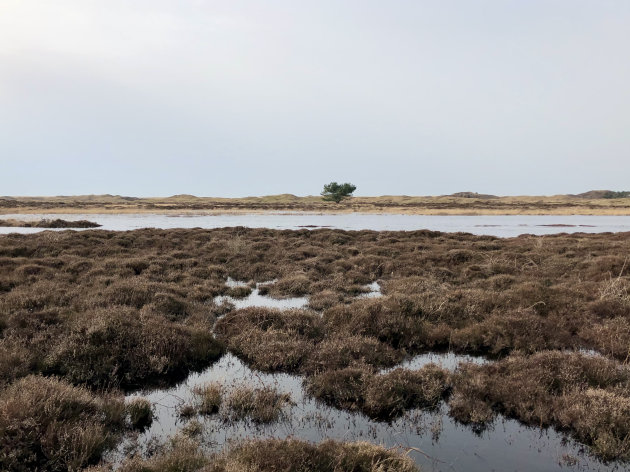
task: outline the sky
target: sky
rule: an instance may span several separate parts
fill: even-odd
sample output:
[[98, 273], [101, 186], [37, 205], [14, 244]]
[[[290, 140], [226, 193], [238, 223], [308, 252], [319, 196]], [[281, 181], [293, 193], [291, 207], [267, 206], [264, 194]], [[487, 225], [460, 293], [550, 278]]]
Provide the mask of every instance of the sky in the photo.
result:
[[630, 2], [626, 0], [224, 0], [0, 0], [0, 195], [45, 195], [116, 194], [134, 196], [166, 196], [176, 194], [232, 197], [286, 193], [315, 196], [330, 180], [356, 184], [356, 195], [436, 195], [464, 191], [507, 195], [577, 193], [592, 189], [630, 190]]

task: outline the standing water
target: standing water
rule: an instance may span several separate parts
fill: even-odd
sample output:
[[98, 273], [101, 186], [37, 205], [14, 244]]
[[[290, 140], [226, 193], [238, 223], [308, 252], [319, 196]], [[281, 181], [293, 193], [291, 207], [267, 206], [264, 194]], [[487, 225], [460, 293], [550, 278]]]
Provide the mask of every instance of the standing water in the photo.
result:
[[[128, 396], [127, 401], [142, 395], [153, 404], [154, 422], [137, 437], [125, 441], [108, 458], [115, 463], [120, 463], [130, 448], [145, 454], [156, 442], [162, 442], [185, 430], [192, 420], [201, 424], [201, 439], [205, 449], [211, 452], [219, 451], [230, 442], [249, 439], [294, 438], [315, 442], [331, 439], [347, 441], [368, 441], [408, 453], [424, 471], [483, 472], [492, 471], [562, 471], [569, 466], [576, 470], [593, 471], [620, 471], [619, 466], [604, 464], [586, 453], [580, 445], [551, 429], [545, 430], [523, 426], [516, 421], [499, 417], [490, 428], [480, 432], [459, 424], [448, 416], [448, 407], [443, 404], [435, 411], [411, 410], [391, 423], [373, 420], [361, 413], [344, 411], [324, 404], [306, 394], [301, 376], [279, 373], [271, 374], [253, 370], [229, 352], [205, 371], [193, 374], [175, 387], [135, 393]], [[253, 388], [270, 387], [291, 397], [279, 421], [269, 424], [257, 424], [247, 420], [232, 420], [221, 414], [182, 416], [183, 407], [195, 404], [194, 389], [210, 382], [219, 382], [225, 392], [244, 384]], [[462, 363], [482, 364], [490, 361], [483, 358], [447, 352], [422, 354], [406, 360], [397, 366], [380, 371], [386, 373], [397, 367], [416, 370], [432, 362], [453, 372]], [[309, 303], [307, 297], [278, 299], [259, 294], [260, 283], [249, 296], [239, 299], [218, 296], [214, 301], [231, 303], [240, 308], [259, 306], [283, 309], [293, 308], [302, 309]], [[371, 291], [361, 296], [380, 297], [380, 285], [375, 282], [365, 287]], [[227, 285], [231, 287], [245, 286], [246, 283], [229, 279]]]
[[[202, 443], [208, 451], [218, 451], [231, 441], [244, 439], [285, 438], [296, 438], [314, 442], [332, 439], [347, 441], [367, 441], [408, 452], [424, 471], [454, 471], [469, 472], [506, 471], [564, 471], [569, 463], [577, 470], [606, 471], [623, 470], [617, 466], [605, 465], [585, 453], [579, 445], [551, 429], [543, 430], [520, 425], [517, 421], [501, 418], [485, 431], [477, 433], [470, 428], [458, 424], [447, 415], [448, 408], [444, 405], [436, 411], [411, 410], [392, 423], [375, 421], [360, 413], [349, 412], [325, 405], [307, 395], [304, 390], [301, 377], [287, 374], [270, 374], [252, 370], [231, 354], [226, 354], [215, 364], [201, 373], [192, 375], [184, 382], [174, 388], [145, 392], [145, 396], [154, 406], [154, 423], [136, 439], [139, 452], [145, 451], [156, 440], [164, 440], [176, 434], [194, 419], [203, 425]], [[252, 387], [272, 387], [291, 396], [292, 404], [286, 408], [283, 417], [275, 423], [262, 425], [244, 421], [226, 421], [221, 415], [199, 416], [184, 419], [179, 416], [180, 407], [194, 402], [193, 389], [208, 382], [219, 382], [227, 389], [245, 383]], [[468, 362], [470, 357], [451, 354], [432, 354], [404, 366], [411, 368], [426, 364], [426, 360], [453, 366], [459, 362]], [[110, 459], [119, 462], [130, 443], [123, 443]], [[143, 395], [138, 392], [127, 399]], [[441, 356], [447, 357], [442, 363]]]
[[[140, 452], [146, 452], [155, 441], [163, 441], [176, 434], [192, 420], [198, 420], [203, 426], [203, 443], [209, 451], [218, 451], [231, 440], [258, 438], [296, 438], [317, 442], [330, 438], [347, 441], [363, 440], [389, 447], [398, 447], [411, 455], [424, 471], [449, 471], [484, 472], [492, 470], [513, 471], [559, 471], [568, 468], [575, 470], [610, 471], [623, 470], [623, 466], [604, 464], [586, 453], [580, 445], [553, 430], [526, 427], [513, 420], [500, 418], [488, 429], [480, 433], [459, 424], [449, 417], [447, 405], [443, 405], [436, 411], [412, 410], [391, 423], [375, 421], [360, 413], [349, 412], [325, 405], [305, 394], [302, 377], [285, 374], [268, 374], [252, 370], [231, 354], [227, 354], [203, 372], [190, 375], [184, 382], [172, 388], [135, 393], [127, 399], [142, 395], [151, 401], [154, 409], [154, 423], [134, 440], [128, 439], [110, 457], [115, 462], [121, 460], [133, 442]], [[5, 215], [6, 218], [27, 219], [60, 218], [68, 220], [86, 219], [97, 222], [106, 230], [128, 230], [151, 227], [160, 228], [211, 228], [231, 226], [261, 227], [279, 229], [296, 229], [326, 227], [354, 230], [411, 230], [426, 229], [453, 232], [458, 231], [504, 237], [516, 236], [523, 233], [548, 234], [563, 232], [581, 232], [630, 231], [630, 217], [618, 216], [445, 216], [352, 214], [348, 215], [296, 214], [273, 214], [197, 216], [188, 215], [177, 217], [147, 214], [99, 215]], [[291, 396], [292, 403], [286, 407], [281, 420], [266, 426], [241, 420], [227, 422], [221, 415], [201, 416], [183, 419], [179, 413], [182, 407], [194, 401], [192, 389], [211, 381], [218, 381], [227, 389], [244, 382], [253, 387], [272, 387]], [[283, 309], [291, 308], [302, 309], [309, 303], [306, 297], [275, 299], [261, 295], [259, 283], [246, 298], [218, 297], [215, 302], [233, 304], [235, 308], [259, 306]], [[414, 370], [432, 362], [454, 371], [461, 362], [484, 363], [485, 359], [448, 353], [442, 354], [431, 353], [406, 360], [397, 367]], [[33, 233], [43, 230], [36, 228], [0, 228], [1, 233]], [[363, 297], [380, 296], [380, 286], [375, 283], [367, 287], [368, 291]], [[244, 283], [229, 281], [234, 288]]]
[[[332, 214], [273, 212], [275, 213], [243, 214], [195, 215], [187, 214], [176, 215], [156, 214], [57, 214], [3, 215], [2, 219], [35, 220], [60, 218], [68, 221], [87, 220], [100, 224], [102, 230], [130, 230], [142, 228], [212, 228], [241, 226], [253, 228], [288, 229], [306, 229], [329, 228], [350, 230], [407, 231], [424, 229], [447, 232], [466, 232], [479, 235], [489, 235], [501, 237], [511, 237], [526, 233], [539, 235], [561, 233], [585, 232], [590, 233], [630, 231], [630, 216], [548, 215], [484, 215], [472, 216], [450, 215], [416, 215], [355, 213], [349, 214]], [[31, 233], [43, 231], [39, 228], [13, 228], [1, 227], [0, 233]]]

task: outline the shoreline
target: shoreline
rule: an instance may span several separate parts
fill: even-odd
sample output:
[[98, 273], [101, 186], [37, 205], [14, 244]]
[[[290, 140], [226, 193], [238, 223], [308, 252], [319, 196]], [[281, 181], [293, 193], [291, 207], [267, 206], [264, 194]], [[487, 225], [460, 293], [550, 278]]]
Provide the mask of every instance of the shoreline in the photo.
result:
[[90, 215], [105, 214], [109, 215], [122, 214], [147, 214], [164, 215], [173, 217], [184, 216], [209, 216], [232, 215], [245, 215], [249, 214], [264, 215], [282, 214], [287, 215], [341, 215], [348, 214], [386, 215], [447, 216], [630, 216], [630, 208], [611, 208], [593, 209], [559, 208], [551, 210], [523, 209], [509, 209], [501, 210], [476, 208], [465, 210], [457, 208], [435, 209], [417, 208], [419, 209], [399, 208], [376, 209], [372, 208], [361, 209], [353, 208], [336, 210], [332, 209], [306, 209], [302, 210], [290, 209], [264, 209], [254, 208], [193, 210], [189, 209], [121, 208], [112, 208], [102, 207], [92, 208], [60, 207], [46, 208], [0, 208], [0, 215], [70, 215], [81, 214]]
[[300, 197], [288, 194], [259, 197], [233, 198], [199, 197], [184, 195], [169, 197], [138, 198], [107, 195], [46, 197], [0, 197], [0, 215], [14, 214], [149, 214], [172, 215], [231, 215], [280, 213], [299, 214], [348, 214], [352, 213], [371, 214], [480, 216], [485, 215], [548, 215], [567, 216], [571, 215], [590, 216], [604, 215], [611, 216], [630, 216], [630, 198], [609, 199], [601, 198], [584, 198], [563, 195], [551, 196], [517, 196], [482, 198], [443, 196], [428, 196], [422, 197], [400, 196], [354, 197], [339, 204], [327, 202], [316, 196]]

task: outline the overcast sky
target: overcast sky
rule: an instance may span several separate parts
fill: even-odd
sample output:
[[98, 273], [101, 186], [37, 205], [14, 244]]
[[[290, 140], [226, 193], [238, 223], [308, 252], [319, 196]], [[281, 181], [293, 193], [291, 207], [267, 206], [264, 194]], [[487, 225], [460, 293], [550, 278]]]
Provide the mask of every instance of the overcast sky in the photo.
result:
[[575, 193], [591, 189], [630, 189], [630, 1], [585, 0], [263, 0], [0, 0], [0, 195], [117, 194], [140, 196], [188, 193], [204, 196], [241, 196], [283, 193], [318, 194], [323, 184], [333, 180], [354, 182], [359, 195], [405, 194], [410, 195], [443, 194], [468, 190], [501, 195]]

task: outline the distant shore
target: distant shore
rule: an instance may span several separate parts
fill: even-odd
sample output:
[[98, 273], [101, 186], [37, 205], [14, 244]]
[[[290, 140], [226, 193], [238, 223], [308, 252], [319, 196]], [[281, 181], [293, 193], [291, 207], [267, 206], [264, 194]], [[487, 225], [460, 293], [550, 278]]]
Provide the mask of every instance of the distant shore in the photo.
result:
[[27, 220], [5, 219], [7, 220], [0, 219], [0, 227], [43, 228], [50, 229], [55, 228], [59, 229], [64, 228], [72, 229], [81, 228], [96, 228], [102, 225], [87, 220], [69, 221], [58, 219]]
[[521, 196], [499, 197], [485, 195], [412, 197], [405, 196], [355, 197], [339, 204], [324, 202], [317, 196], [299, 197], [286, 194], [262, 197], [230, 198], [198, 197], [186, 195], [152, 198], [137, 198], [106, 195], [97, 196], [29, 197], [0, 197], [0, 214], [115, 214], [126, 213], [195, 214], [203, 215], [280, 212], [341, 214], [348, 213], [380, 213], [426, 215], [608, 215], [613, 216], [630, 215], [630, 198], [606, 199], [565, 195], [553, 196]]

